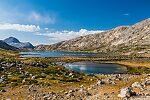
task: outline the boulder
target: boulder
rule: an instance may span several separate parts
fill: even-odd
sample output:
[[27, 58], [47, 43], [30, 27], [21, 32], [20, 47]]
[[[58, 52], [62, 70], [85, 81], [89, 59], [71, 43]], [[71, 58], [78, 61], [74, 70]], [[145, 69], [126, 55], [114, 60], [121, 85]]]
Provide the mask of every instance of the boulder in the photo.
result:
[[0, 78], [0, 82], [1, 84], [4, 80]]
[[132, 92], [132, 88], [130, 87], [124, 87], [126, 88], [122, 88], [120, 92], [120, 94], [118, 94], [118, 97], [125, 98], [127, 97], [128, 98], [131, 96]]
[[4, 67], [3, 69], [0, 65], [0, 71], [3, 71], [4, 69]]
[[143, 83], [145, 85], [150, 85], [150, 79], [146, 79]]
[[138, 88], [143, 90], [144, 88], [144, 86], [139, 82], [135, 82], [132, 84], [132, 88]]
[[36, 77], [37, 76], [32, 76], [31, 79], [35, 79]]
[[26, 82], [26, 78], [25, 77], [22, 81], [22, 83], [25, 83]]
[[2, 74], [1, 79], [7, 79], [8, 78], [7, 75], [3, 75]]
[[105, 83], [104, 81], [100, 80], [98, 80], [96, 85], [101, 85]]

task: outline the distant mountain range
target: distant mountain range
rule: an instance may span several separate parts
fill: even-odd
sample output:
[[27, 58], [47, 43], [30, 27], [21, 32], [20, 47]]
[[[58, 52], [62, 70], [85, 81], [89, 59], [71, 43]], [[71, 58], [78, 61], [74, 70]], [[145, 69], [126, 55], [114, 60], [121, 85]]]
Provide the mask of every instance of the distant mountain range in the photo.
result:
[[10, 37], [8, 38], [7, 38], [4, 40], [3, 41], [8, 44], [15, 47], [22, 49], [24, 48], [29, 49], [33, 49], [34, 47], [31, 43], [27, 42], [23, 43], [19, 41], [19, 40], [14, 37]]
[[55, 44], [49, 45], [39, 45], [34, 48], [34, 46], [30, 43], [29, 42], [23, 43], [14, 37], [10, 37], [4, 40], [1, 40], [0, 43], [0, 48], [2, 48], [11, 50], [22, 49], [20, 50], [27, 49], [32, 49], [36, 51], [70, 51], [89, 52], [94, 52], [113, 53], [149, 53], [150, 55], [150, 18], [135, 24], [131, 26], [122, 26], [109, 30], [100, 33], [92, 34], [88, 35], [79, 37], [73, 39], [60, 42]]
[[61, 42], [51, 45], [42, 45], [36, 46], [35, 50], [40, 51], [78, 51], [97, 52], [106, 52], [104, 53], [113, 52], [120, 52], [124, 53], [131, 52], [150, 52], [150, 18], [131, 26], [121, 26], [104, 32], [83, 36], [69, 40]]
[[34, 47], [31, 43], [27, 42], [23, 43], [19, 41], [19, 40], [14, 37], [8, 37], [10, 38], [6, 38], [5, 40], [0, 40], [0, 48], [5, 49], [14, 50], [18, 50], [21, 49], [19, 50], [28, 49], [34, 49]]

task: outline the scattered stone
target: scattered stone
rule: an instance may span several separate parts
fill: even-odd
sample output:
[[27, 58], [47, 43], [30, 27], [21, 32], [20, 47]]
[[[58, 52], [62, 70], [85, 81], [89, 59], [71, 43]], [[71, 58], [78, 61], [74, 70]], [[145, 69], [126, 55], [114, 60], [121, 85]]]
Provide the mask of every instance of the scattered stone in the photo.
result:
[[117, 84], [114, 82], [115, 81], [109, 78], [105, 78], [107, 79], [103, 79], [102, 81], [107, 84]]
[[135, 82], [132, 84], [132, 88], [138, 88], [142, 90], [144, 90], [144, 86], [139, 82]]
[[22, 83], [25, 83], [26, 82], [26, 78], [25, 77], [22, 81]]
[[84, 86], [85, 85], [81, 85], [80, 88], [83, 88]]
[[120, 94], [118, 94], [118, 97], [125, 98], [126, 97], [130, 97], [132, 93], [132, 88], [130, 87], [124, 87], [126, 88], [122, 88], [120, 92]]
[[32, 85], [29, 85], [29, 89], [33, 88], [34, 87], [33, 83]]
[[5, 92], [6, 92], [3, 88], [2, 90], [1, 88], [0, 93]]
[[82, 92], [85, 90], [82, 88], [80, 88], [79, 91]]
[[145, 85], [150, 85], [150, 79], [146, 79], [143, 83]]
[[3, 69], [0, 65], [0, 71], [3, 71], [4, 69], [4, 67]]
[[72, 76], [73, 74], [74, 73], [69, 73], [69, 76]]
[[0, 78], [0, 82], [1, 84], [4, 80]]
[[37, 76], [32, 76], [31, 79], [35, 79], [36, 77]]
[[86, 96], [91, 96], [91, 94], [87, 91], [83, 91], [83, 94]]
[[97, 82], [97, 85], [101, 85], [105, 83], [104, 81], [100, 80]]
[[6, 79], [9, 78], [5, 75], [2, 75], [1, 78], [2, 79]]

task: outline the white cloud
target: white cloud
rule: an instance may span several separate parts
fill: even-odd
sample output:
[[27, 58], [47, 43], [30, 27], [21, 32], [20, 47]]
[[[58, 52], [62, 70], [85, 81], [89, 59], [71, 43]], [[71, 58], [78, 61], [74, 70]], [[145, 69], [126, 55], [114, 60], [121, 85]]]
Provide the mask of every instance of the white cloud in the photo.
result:
[[33, 11], [33, 12], [30, 13], [28, 18], [30, 21], [34, 21], [40, 23], [54, 24], [55, 22], [55, 17], [51, 15], [47, 15], [46, 13], [46, 15], [38, 13]]
[[0, 30], [14, 30], [18, 31], [31, 32], [39, 31], [40, 29], [40, 27], [39, 26], [31, 25], [25, 25], [17, 24], [3, 23], [5, 24], [0, 24]]
[[91, 30], [89, 31], [85, 29], [81, 29], [81, 30], [77, 32], [73, 31], [66, 31], [68, 30], [60, 31], [53, 32], [46, 34], [42, 34], [38, 32], [37, 31], [36, 35], [42, 35], [50, 37], [50, 41], [51, 40], [57, 41], [55, 42], [62, 41], [72, 39], [80, 36], [84, 36], [90, 34], [100, 33], [104, 31], [98, 30]]

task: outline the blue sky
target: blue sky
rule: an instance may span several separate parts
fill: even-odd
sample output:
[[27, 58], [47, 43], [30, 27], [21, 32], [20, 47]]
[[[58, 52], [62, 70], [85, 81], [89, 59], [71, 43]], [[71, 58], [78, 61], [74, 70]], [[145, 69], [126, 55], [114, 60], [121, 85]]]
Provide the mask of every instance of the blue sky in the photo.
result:
[[135, 23], [150, 17], [150, 0], [0, 0], [0, 39], [3, 39], [12, 36], [16, 37], [22, 41], [28, 41], [34, 44], [34, 45], [41, 44], [50, 44], [65, 40], [71, 39], [75, 37], [96, 33], [106, 30], [114, 28], [118, 26], [129, 25], [131, 25]]

